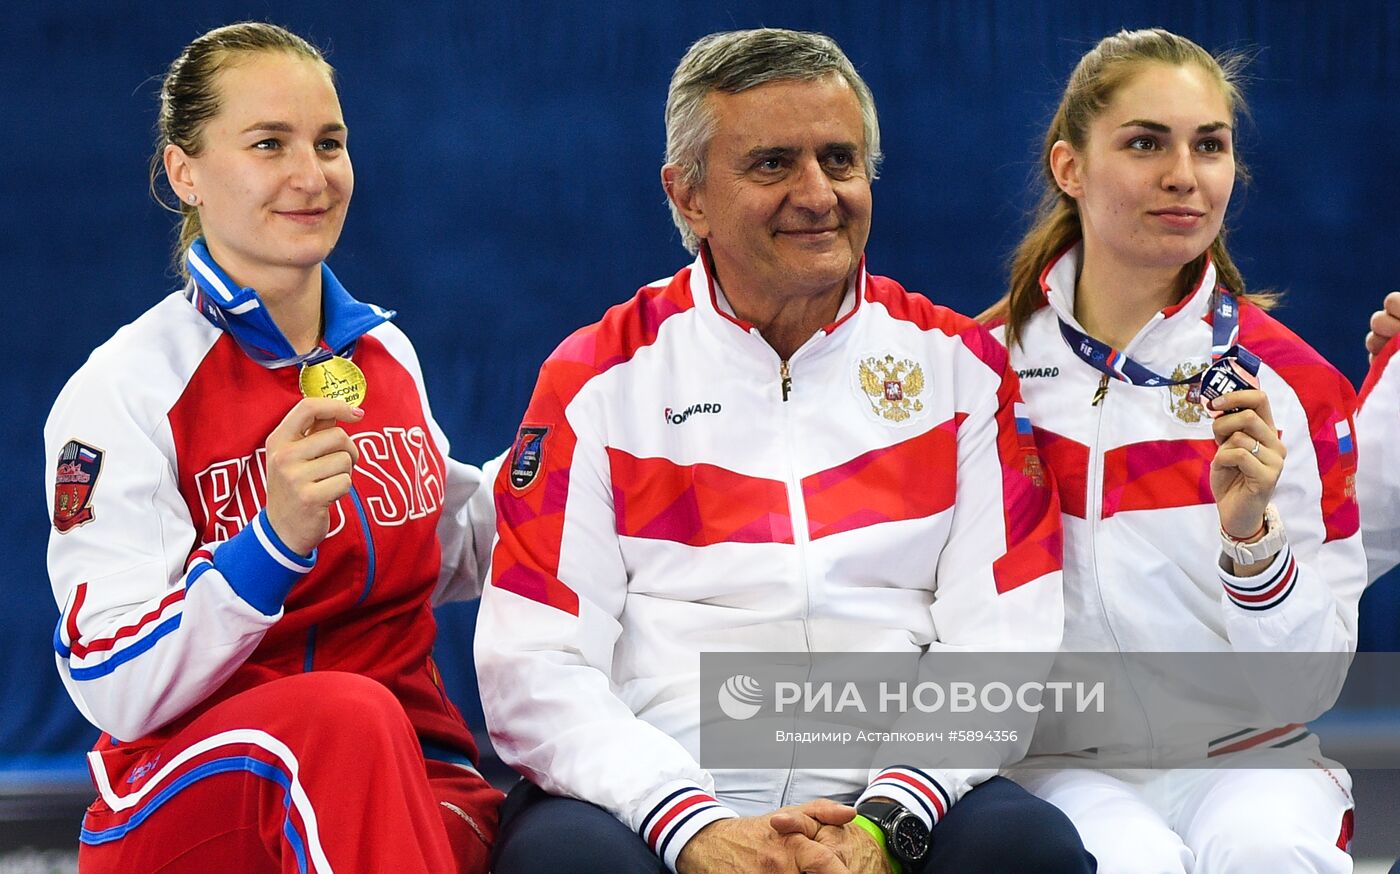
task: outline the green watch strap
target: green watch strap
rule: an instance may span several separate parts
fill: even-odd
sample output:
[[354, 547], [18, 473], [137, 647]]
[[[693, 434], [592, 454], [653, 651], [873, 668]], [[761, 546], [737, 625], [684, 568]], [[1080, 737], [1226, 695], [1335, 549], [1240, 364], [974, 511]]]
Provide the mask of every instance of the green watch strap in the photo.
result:
[[881, 850], [885, 855], [893, 874], [903, 874], [902, 865], [890, 852], [884, 832], [876, 823], [863, 815], [858, 814], [852, 819], [853, 823], [871, 835]]

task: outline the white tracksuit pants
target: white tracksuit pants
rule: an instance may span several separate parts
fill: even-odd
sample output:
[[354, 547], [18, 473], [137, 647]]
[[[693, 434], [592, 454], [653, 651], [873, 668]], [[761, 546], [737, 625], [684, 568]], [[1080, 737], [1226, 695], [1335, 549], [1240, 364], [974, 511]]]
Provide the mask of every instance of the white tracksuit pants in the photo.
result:
[[1020, 768], [1008, 775], [1037, 796], [1059, 807], [1075, 824], [1087, 849], [1097, 857], [1099, 874], [1351, 874], [1354, 865], [1347, 850], [1351, 834], [1351, 778], [1345, 770], [1323, 759], [1310, 768], [1256, 769], [1233, 767], [1163, 770], [1113, 770]]

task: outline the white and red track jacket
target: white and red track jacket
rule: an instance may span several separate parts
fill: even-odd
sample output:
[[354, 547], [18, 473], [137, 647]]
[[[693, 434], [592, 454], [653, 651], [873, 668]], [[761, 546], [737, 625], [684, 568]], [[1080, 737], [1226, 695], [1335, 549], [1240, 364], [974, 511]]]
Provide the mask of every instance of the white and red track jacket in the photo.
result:
[[107, 778], [116, 786], [124, 768], [218, 701], [276, 677], [321, 669], [352, 671], [378, 680], [400, 698], [430, 757], [452, 761], [476, 760], [473, 738], [443, 691], [430, 657], [435, 635], [432, 602], [477, 595], [485, 571], [495, 518], [480, 470], [451, 460], [447, 441], [431, 416], [415, 351], [384, 310], [357, 302], [323, 269], [325, 341], [350, 356], [368, 378], [364, 420], [344, 426], [360, 450], [351, 493], [331, 507], [331, 532], [308, 560], [284, 547], [266, 521], [264, 439], [300, 398], [297, 366], [274, 361], [286, 342], [265, 317], [255, 291], [237, 288], [197, 242], [190, 254], [196, 285], [167, 297], [98, 348], [62, 390], [45, 425], [49, 497], [55, 520], [48, 551], [49, 574], [61, 614], [54, 638], [58, 669], [79, 710], [103, 732], [92, 761], [96, 771], [110, 754]]
[[919, 767], [881, 771], [756, 770], [707, 772], [698, 765], [700, 652], [890, 652], [1008, 650], [1055, 651], [1061, 637], [1060, 536], [1053, 489], [1039, 476], [1033, 440], [1016, 432], [1017, 383], [1004, 351], [982, 328], [887, 279], [859, 272], [840, 319], [817, 333], [784, 364], [755, 328], [732, 317], [699, 258], [692, 266], [650, 286], [563, 342], [545, 363], [510, 460], [496, 480], [498, 538], [474, 648], [488, 726], [502, 758], [550, 792], [595, 802], [638, 831], [669, 867], [700, 827], [726, 816], [751, 815], [822, 796], [852, 799], [864, 790], [898, 799], [931, 824], [990, 771], [932, 771]]
[[1361, 521], [1371, 580], [1400, 564], [1400, 364], [1396, 354], [1400, 347], [1400, 341], [1392, 339], [1379, 355], [1375, 356], [1360, 393], [1360, 410], [1356, 416], [1357, 436], [1362, 455], [1357, 485], [1358, 499], [1362, 508]]
[[[1353, 653], [1356, 647], [1358, 602], [1367, 582], [1354, 491], [1357, 456], [1351, 435], [1354, 393], [1346, 379], [1303, 341], [1253, 304], [1240, 300], [1239, 343], [1263, 360], [1259, 376], [1288, 455], [1273, 500], [1281, 515], [1289, 544], [1262, 575], [1243, 579], [1221, 570], [1217, 513], [1208, 471], [1216, 450], [1210, 419], [1187, 395], [1187, 387], [1141, 387], [1113, 379], [1097, 404], [1093, 402], [1104, 376], [1068, 347], [1056, 318], [1076, 327], [1073, 298], [1080, 248], [1076, 245], [1046, 266], [1041, 281], [1047, 304], [1032, 316], [1012, 354], [1041, 453], [1057, 482], [1064, 523], [1065, 651]], [[1267, 670], [1245, 677], [1268, 660], [1251, 661], [1238, 678], [1241, 712], [1259, 713], [1261, 704], [1284, 725], [1188, 725], [1184, 719], [1195, 677], [1179, 677], [1181, 700], [1162, 694], [1144, 696], [1141, 720], [1129, 720], [1139, 736], [1192, 755], [1223, 752], [1296, 741], [1306, 730], [1298, 724], [1328, 708], [1340, 688], [1350, 658], [1318, 660], [1333, 671], [1300, 691], [1302, 679]], [[1121, 352], [1165, 377], [1188, 377], [1210, 361], [1216, 269], [1209, 265], [1189, 297], [1156, 315]], [[1085, 736], [1089, 724], [1046, 711], [1037, 726], [1031, 752], [1066, 752], [1113, 745], [1114, 738]], [[1224, 705], [1210, 709], [1211, 716], [1230, 713]]]

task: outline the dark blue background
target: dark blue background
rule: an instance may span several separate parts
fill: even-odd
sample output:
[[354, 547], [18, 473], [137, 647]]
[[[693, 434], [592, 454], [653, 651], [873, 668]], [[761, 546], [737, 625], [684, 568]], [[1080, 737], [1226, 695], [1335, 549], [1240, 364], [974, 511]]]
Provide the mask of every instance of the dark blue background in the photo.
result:
[[[11, 9], [0, 26], [0, 138], [6, 153], [0, 178], [0, 280], [9, 363], [0, 374], [0, 395], [13, 408], [0, 425], [5, 490], [0, 512], [6, 616], [0, 622], [0, 773], [19, 764], [73, 763], [94, 736], [59, 686], [50, 641], [57, 614], [45, 574], [46, 513], [40, 428], [55, 395], [92, 349], [176, 284], [167, 264], [174, 222], [146, 194], [157, 78], [186, 41], [209, 27], [252, 16], [288, 25], [328, 49], [338, 73], [357, 176], [356, 200], [333, 266], [360, 298], [395, 308], [422, 356], [436, 413], [461, 458], [478, 462], [506, 446], [523, 411], [539, 363], [567, 332], [686, 262], [657, 181], [664, 144], [662, 113], [668, 76], [689, 42], [712, 30], [768, 25], [824, 30], [837, 38], [869, 81], [879, 104], [888, 159], [876, 188], [870, 266], [963, 311], [977, 312], [999, 293], [1004, 257], [1024, 226], [1037, 141], [1075, 59], [1101, 36], [1120, 27], [1167, 26], [1209, 47], [1257, 51], [1247, 86], [1255, 117], [1238, 146], [1255, 174], [1251, 188], [1235, 194], [1233, 249], [1252, 287], [1286, 291], [1282, 318], [1359, 383], [1366, 317], [1386, 290], [1400, 285], [1396, 161], [1400, 154], [1400, 7], [1392, 3], [1202, 2], [687, 3], [547, 4], [268, 2], [121, 3], [75, 0], [46, 9]], [[444, 609], [439, 660], [469, 714], [476, 709], [468, 668], [472, 607]], [[1400, 597], [1382, 582], [1363, 601], [1363, 646], [1400, 649]]]

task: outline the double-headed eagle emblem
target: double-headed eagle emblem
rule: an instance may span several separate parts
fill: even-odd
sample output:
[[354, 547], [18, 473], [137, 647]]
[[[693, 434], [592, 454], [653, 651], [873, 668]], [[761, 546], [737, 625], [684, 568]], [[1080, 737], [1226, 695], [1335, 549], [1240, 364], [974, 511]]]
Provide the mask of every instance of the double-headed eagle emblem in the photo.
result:
[[[1181, 421], [1187, 424], [1195, 424], [1201, 421], [1205, 416], [1199, 397], [1199, 382], [1169, 386], [1168, 410]], [[1205, 364], [1188, 362], [1177, 367], [1172, 374], [1173, 381], [1195, 376], [1205, 369]]]
[[914, 414], [923, 410], [923, 403], [918, 397], [925, 388], [925, 380], [921, 366], [910, 359], [897, 359], [888, 354], [881, 357], [870, 357], [859, 362], [858, 370], [860, 385], [871, 405], [873, 412], [892, 422], [904, 422]]

